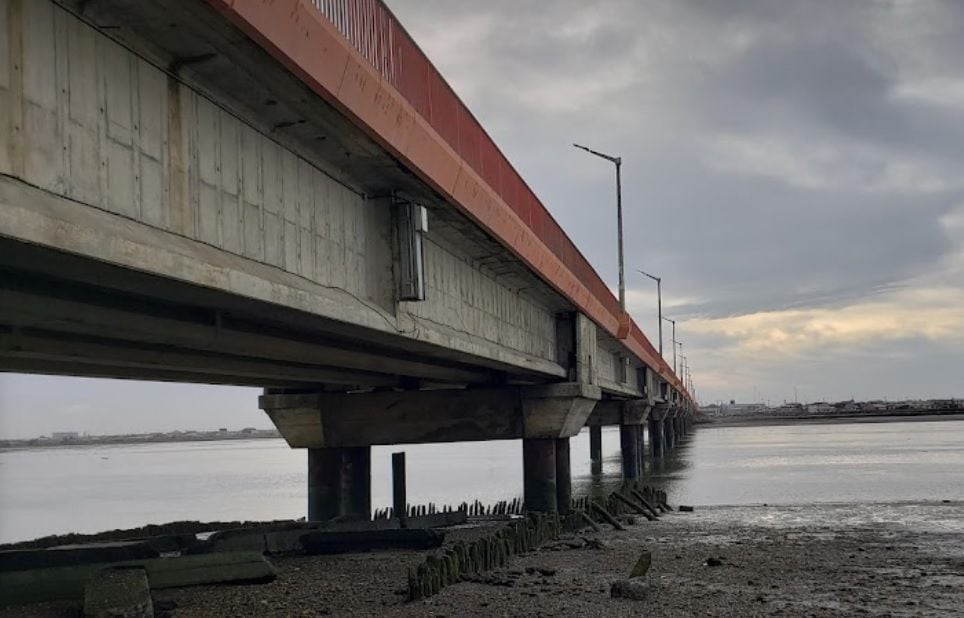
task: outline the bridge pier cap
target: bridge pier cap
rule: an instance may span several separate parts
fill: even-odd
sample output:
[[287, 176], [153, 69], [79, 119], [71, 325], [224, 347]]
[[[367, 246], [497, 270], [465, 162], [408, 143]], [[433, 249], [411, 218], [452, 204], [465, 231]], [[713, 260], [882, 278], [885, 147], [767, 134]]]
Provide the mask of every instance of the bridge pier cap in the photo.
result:
[[600, 389], [594, 385], [575, 383], [557, 383], [541, 386], [512, 386], [470, 389], [391, 391], [356, 393], [264, 394], [258, 402], [292, 448], [333, 448], [405, 443], [431, 443], [529, 438], [556, 439], [572, 437], [580, 431], [601, 395]]

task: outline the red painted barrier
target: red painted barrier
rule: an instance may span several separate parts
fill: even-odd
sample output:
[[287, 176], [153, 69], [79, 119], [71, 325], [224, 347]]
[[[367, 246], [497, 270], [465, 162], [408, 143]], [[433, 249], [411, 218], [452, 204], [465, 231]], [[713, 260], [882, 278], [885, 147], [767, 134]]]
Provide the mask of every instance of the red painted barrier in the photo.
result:
[[381, 0], [205, 0], [218, 9], [317, 92], [355, 120], [375, 139], [409, 165], [425, 180], [439, 190], [609, 333], [621, 339], [631, 352], [680, 391], [686, 391], [667, 363], [662, 359], [636, 323], [623, 316], [615, 296], [407, 32]]

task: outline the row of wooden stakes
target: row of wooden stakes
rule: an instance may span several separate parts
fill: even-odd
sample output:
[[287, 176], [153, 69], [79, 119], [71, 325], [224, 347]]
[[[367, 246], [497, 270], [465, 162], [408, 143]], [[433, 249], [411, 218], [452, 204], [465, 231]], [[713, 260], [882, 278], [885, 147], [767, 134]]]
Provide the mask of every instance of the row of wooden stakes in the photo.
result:
[[[475, 517], [516, 515], [526, 515], [524, 501], [518, 497], [512, 500], [505, 500], [492, 504], [486, 505], [478, 500], [470, 503], [464, 502], [456, 506], [447, 505], [437, 506], [434, 502], [422, 505], [407, 505], [406, 517], [412, 518], [440, 513], [465, 512], [468, 517]], [[641, 486], [636, 483], [625, 483], [618, 492], [614, 492], [604, 500], [607, 504], [615, 500], [614, 495], [625, 495], [633, 492], [641, 494], [637, 498], [643, 505], [666, 505], [666, 493], [647, 486]], [[394, 509], [389, 507], [374, 510], [372, 520], [390, 519], [395, 517]], [[583, 497], [571, 501], [571, 510], [587, 510], [589, 502], [595, 498]]]
[[512, 556], [530, 551], [546, 542], [559, 536], [567, 517], [556, 514], [530, 513], [525, 518], [514, 521], [501, 528], [494, 534], [470, 541], [458, 540], [437, 554], [429, 556], [415, 568], [410, 568], [408, 574], [409, 600], [417, 600], [436, 594], [444, 587], [462, 580], [464, 576], [503, 567]]
[[[604, 498], [584, 497], [573, 500], [569, 514], [529, 512], [524, 518], [515, 520], [488, 536], [469, 542], [460, 540], [429, 556], [415, 568], [408, 570], [408, 599], [414, 601], [436, 594], [445, 586], [462, 581], [464, 577], [504, 566], [513, 555], [532, 551], [548, 541], [556, 539], [563, 532], [575, 532], [588, 527], [599, 530], [599, 523], [606, 523], [618, 530], [626, 529], [617, 517], [630, 514], [643, 516], [650, 521], [658, 519], [659, 514], [670, 511], [665, 492], [633, 482], [628, 482]], [[477, 501], [471, 505], [459, 505], [471, 515], [508, 513], [514, 508], [524, 508], [520, 501], [503, 502], [486, 509]]]
[[[429, 503], [425, 505], [407, 505], [406, 517], [412, 518], [440, 513], [465, 512], [467, 516], [471, 517], [517, 515], [525, 514], [524, 502], [520, 497], [513, 500], [500, 501], [494, 504], [486, 505], [477, 500], [471, 503], [464, 502], [456, 506], [446, 505], [439, 506], [434, 503]], [[394, 509], [389, 507], [374, 510], [372, 520], [390, 519], [395, 517]]]

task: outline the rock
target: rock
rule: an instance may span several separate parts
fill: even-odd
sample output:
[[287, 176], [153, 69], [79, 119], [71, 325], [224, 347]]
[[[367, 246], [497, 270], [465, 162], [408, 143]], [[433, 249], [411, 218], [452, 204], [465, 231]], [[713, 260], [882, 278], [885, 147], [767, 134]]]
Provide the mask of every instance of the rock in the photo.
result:
[[611, 598], [620, 598], [639, 601], [646, 600], [648, 593], [648, 586], [645, 580], [641, 579], [628, 579], [626, 580], [619, 580], [612, 583], [610, 590], [610, 594]]
[[706, 560], [705, 565], [709, 567], [715, 567], [722, 566], [723, 562], [721, 558], [710, 557]]
[[629, 577], [632, 578], [642, 577], [647, 573], [650, 568], [652, 561], [652, 557], [651, 552], [647, 550], [643, 550], [631, 572]]
[[153, 618], [154, 610], [146, 571], [142, 568], [127, 568], [125, 569], [105, 569], [95, 572], [86, 584], [84, 596], [84, 615], [93, 618]]
[[594, 538], [586, 538], [586, 546], [592, 549], [601, 550], [610, 548], [605, 542], [598, 539]]
[[681, 512], [691, 512], [695, 511], [693, 506], [684, 505], [680, 505], [677, 509]]

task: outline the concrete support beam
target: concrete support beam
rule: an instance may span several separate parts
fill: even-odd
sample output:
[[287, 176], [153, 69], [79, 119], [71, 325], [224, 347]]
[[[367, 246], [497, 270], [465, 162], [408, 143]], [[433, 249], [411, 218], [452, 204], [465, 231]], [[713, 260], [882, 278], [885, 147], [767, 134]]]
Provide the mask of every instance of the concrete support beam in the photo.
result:
[[349, 448], [326, 448], [308, 449], [308, 521], [323, 521], [335, 518], [358, 519], [369, 519], [371, 510], [371, 468], [370, 447], [353, 447]]
[[587, 420], [586, 424], [590, 426], [608, 426], [622, 424], [642, 424], [646, 422], [652, 406], [647, 399], [611, 399], [598, 402]]
[[544, 512], [558, 512], [557, 497], [556, 471], [557, 466], [556, 449], [557, 439], [547, 438], [525, 438], [523, 442], [524, 498], [526, 509]]
[[260, 404], [292, 448], [329, 448], [404, 443], [426, 443], [502, 439], [535, 438], [557, 439], [577, 435], [601, 394], [597, 386], [573, 383], [559, 383], [542, 386], [510, 386], [494, 388], [394, 391], [355, 393], [268, 394], [260, 397]]

